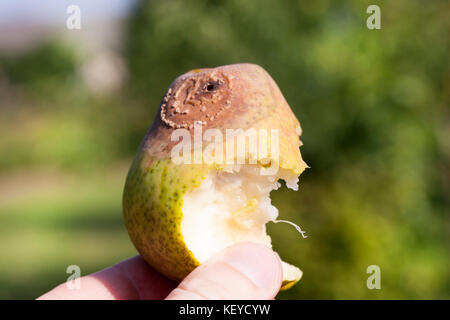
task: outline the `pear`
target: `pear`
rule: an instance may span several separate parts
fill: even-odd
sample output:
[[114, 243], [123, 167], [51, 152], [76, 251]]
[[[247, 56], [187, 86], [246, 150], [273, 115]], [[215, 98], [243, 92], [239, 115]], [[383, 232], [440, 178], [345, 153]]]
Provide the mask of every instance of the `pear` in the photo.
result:
[[[170, 86], [162, 99], [158, 112], [150, 129], [144, 138], [128, 173], [123, 196], [123, 210], [125, 223], [130, 237], [136, 248], [145, 260], [158, 271], [174, 281], [180, 281], [195, 268], [217, 252], [237, 242], [252, 241], [271, 247], [271, 240], [266, 231], [266, 223], [287, 221], [277, 219], [278, 211], [270, 202], [270, 192], [280, 187], [279, 179], [283, 179], [288, 187], [297, 190], [298, 177], [307, 167], [299, 151], [301, 130], [300, 124], [287, 103], [276, 83], [264, 69], [254, 64], [236, 64], [214, 68], [196, 69], [179, 76]], [[301, 278], [302, 272], [296, 267], [283, 262], [283, 289], [289, 288]], [[239, 155], [237, 139], [243, 136], [246, 144]], [[238, 133], [223, 141], [230, 129]], [[260, 133], [254, 141], [248, 133]], [[178, 155], [185, 151], [181, 157], [174, 157], [174, 149]], [[303, 236], [305, 232], [295, 226]], [[207, 132], [213, 133], [206, 139]], [[200, 144], [194, 141], [200, 137]]]

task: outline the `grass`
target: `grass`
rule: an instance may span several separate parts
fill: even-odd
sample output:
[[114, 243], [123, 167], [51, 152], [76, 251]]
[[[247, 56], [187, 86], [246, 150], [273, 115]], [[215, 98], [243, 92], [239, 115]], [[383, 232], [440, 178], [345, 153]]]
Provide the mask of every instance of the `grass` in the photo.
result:
[[8, 198], [4, 197], [0, 203], [0, 250], [2, 258], [0, 262], [0, 299], [28, 299], [36, 297], [67, 279], [66, 268], [73, 264], [80, 266], [82, 274], [88, 274], [137, 254], [130, 241], [122, 221], [121, 202], [121, 194], [127, 166], [121, 165], [93, 174], [84, 173], [77, 175], [67, 173], [50, 171], [40, 172], [18, 172], [0, 180], [0, 189], [4, 189], [10, 180], [14, 187], [9, 189]]

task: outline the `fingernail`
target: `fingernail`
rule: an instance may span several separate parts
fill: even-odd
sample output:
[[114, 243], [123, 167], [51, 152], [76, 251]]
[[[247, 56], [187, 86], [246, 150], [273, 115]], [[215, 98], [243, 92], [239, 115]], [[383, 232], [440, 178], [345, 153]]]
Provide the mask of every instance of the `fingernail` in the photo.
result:
[[263, 288], [273, 287], [277, 282], [281, 282], [281, 264], [278, 255], [269, 248], [265, 247], [264, 245], [252, 243], [242, 243], [227, 249], [223, 258], [225, 262], [243, 274], [258, 287]]

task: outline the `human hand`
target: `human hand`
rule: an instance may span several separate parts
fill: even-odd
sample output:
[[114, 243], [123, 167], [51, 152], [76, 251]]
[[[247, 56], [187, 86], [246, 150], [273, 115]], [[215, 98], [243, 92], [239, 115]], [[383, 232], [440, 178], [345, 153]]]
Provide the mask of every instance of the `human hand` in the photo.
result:
[[175, 300], [184, 299], [188, 300], [227, 299], [273, 299], [280, 289], [282, 278], [281, 262], [277, 254], [270, 249], [262, 245], [253, 243], [241, 243], [226, 249], [195, 269], [178, 285], [164, 277], [151, 267], [139, 256], [124, 261], [111, 267], [93, 274], [82, 277], [80, 289], [69, 289], [66, 284], [62, 284], [38, 298], [44, 300], [101, 299], [162, 299]]

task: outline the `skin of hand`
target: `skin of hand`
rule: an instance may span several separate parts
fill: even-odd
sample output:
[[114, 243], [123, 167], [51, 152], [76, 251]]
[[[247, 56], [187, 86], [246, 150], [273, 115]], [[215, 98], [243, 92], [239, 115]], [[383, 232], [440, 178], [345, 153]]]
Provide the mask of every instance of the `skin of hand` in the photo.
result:
[[96, 273], [81, 277], [80, 289], [71, 289], [64, 283], [38, 298], [44, 300], [62, 300], [83, 299], [87, 300], [124, 299], [156, 299], [179, 300], [209, 300], [246, 299], [250, 300], [273, 299], [279, 291], [282, 280], [282, 271], [280, 258], [275, 252], [263, 245], [252, 243], [242, 243], [229, 247], [195, 269], [178, 285], [164, 277], [152, 268], [139, 256], [134, 257]]

